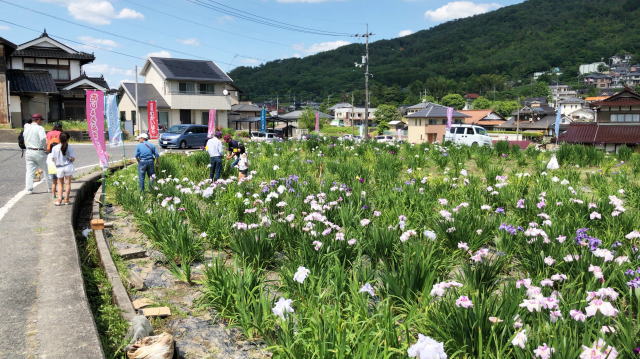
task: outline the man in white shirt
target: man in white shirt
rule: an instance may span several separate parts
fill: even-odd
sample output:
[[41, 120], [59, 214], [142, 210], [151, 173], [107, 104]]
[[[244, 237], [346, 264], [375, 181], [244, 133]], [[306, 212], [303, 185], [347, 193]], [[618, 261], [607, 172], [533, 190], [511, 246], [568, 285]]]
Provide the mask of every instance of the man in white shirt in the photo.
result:
[[50, 186], [46, 161], [46, 154], [45, 150], [46, 144], [46, 134], [42, 124], [44, 121], [41, 114], [32, 114], [32, 123], [29, 125], [24, 127], [23, 135], [26, 148], [25, 152], [26, 170], [26, 186], [25, 190], [29, 194], [33, 193], [33, 180], [37, 168], [40, 168], [43, 172], [43, 178], [45, 179], [48, 191]]
[[220, 139], [223, 135], [219, 132], [216, 132], [214, 136], [207, 141], [206, 148], [209, 154], [210, 158], [210, 180], [216, 181], [220, 178], [221, 174], [222, 164], [222, 157], [224, 153], [223, 145]]

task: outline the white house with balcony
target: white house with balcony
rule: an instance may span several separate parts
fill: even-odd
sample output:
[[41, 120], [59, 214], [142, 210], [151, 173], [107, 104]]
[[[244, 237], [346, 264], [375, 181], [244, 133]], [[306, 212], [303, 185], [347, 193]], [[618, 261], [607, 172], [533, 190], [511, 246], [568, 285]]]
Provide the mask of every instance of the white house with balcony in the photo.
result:
[[[350, 126], [354, 125], [356, 126], [360, 125], [364, 123], [365, 115], [365, 108], [355, 107], [342, 107], [334, 109], [334, 120], [331, 122], [339, 126]], [[369, 121], [375, 121], [375, 116], [376, 108], [369, 108], [368, 111], [368, 117], [367, 115]]]
[[123, 82], [119, 89], [119, 111], [121, 120], [131, 122], [136, 133], [147, 131], [147, 103], [151, 100], [157, 101], [157, 106], [159, 125], [167, 128], [176, 124], [208, 124], [209, 109], [217, 109], [217, 127], [224, 128], [229, 127], [228, 117], [233, 105], [238, 104], [238, 90], [233, 84], [233, 80], [212, 61], [153, 57], [149, 57], [142, 69], [140, 75], [145, 77], [142, 83]]

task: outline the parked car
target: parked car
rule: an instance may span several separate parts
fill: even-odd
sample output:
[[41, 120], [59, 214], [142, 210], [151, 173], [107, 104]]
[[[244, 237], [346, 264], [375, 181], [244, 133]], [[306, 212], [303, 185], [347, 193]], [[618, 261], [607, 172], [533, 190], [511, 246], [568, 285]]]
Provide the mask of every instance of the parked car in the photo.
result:
[[445, 133], [444, 142], [449, 141], [458, 144], [472, 146], [491, 146], [492, 142], [491, 138], [483, 127], [473, 125], [455, 124]]
[[260, 142], [270, 142], [279, 140], [279, 138], [276, 133], [272, 132], [268, 132], [252, 131], [251, 134], [251, 138], [250, 136], [251, 141]]
[[376, 142], [385, 143], [390, 143], [395, 141], [394, 136], [388, 135], [378, 135], [380, 136], [375, 136], [375, 138], [374, 138]]
[[348, 134], [338, 138], [341, 140], [358, 142], [362, 140], [361, 136]]
[[180, 148], [184, 149], [189, 148], [197, 148], [204, 147], [208, 139], [207, 137], [208, 127], [204, 125], [185, 124], [173, 125], [167, 130], [161, 134], [159, 141], [160, 146], [163, 148]]

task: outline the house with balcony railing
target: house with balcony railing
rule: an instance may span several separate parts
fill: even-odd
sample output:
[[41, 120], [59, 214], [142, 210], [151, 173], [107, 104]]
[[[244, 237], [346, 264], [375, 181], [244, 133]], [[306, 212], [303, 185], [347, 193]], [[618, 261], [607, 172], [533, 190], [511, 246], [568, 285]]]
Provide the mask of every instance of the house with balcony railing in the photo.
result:
[[142, 68], [140, 75], [144, 77], [143, 81], [138, 83], [130, 82], [122, 82], [119, 91], [119, 105], [120, 117], [122, 121], [130, 121], [135, 132], [147, 132], [147, 102], [153, 100], [157, 101], [157, 106], [159, 125], [166, 128], [176, 124], [208, 124], [209, 109], [215, 109], [217, 116], [217, 127], [224, 128], [229, 126], [228, 118], [233, 105], [238, 104], [238, 90], [233, 84], [233, 80], [212, 61], [153, 57], [149, 57]]

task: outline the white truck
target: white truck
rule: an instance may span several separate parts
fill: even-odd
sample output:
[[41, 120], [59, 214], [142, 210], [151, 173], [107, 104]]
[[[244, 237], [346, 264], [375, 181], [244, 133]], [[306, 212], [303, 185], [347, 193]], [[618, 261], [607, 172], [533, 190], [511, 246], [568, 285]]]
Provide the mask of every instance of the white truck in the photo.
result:
[[445, 132], [444, 141], [448, 141], [457, 144], [472, 146], [492, 146], [492, 139], [484, 128], [476, 125], [458, 124], [454, 124], [450, 129]]

